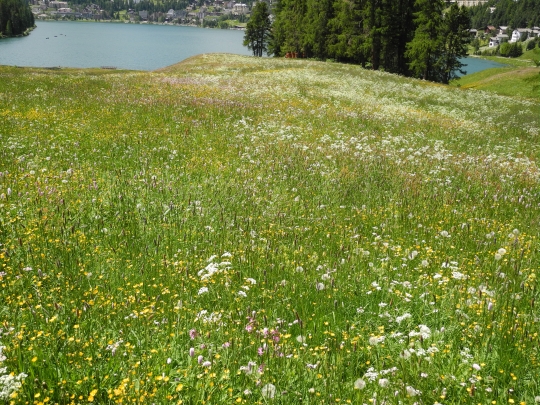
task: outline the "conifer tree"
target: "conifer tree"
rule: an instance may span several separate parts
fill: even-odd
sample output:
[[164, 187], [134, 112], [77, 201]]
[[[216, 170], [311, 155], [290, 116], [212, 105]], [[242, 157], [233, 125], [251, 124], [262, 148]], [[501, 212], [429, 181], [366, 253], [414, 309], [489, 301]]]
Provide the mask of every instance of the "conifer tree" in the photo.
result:
[[414, 38], [407, 45], [407, 49], [406, 56], [410, 59], [409, 66], [413, 76], [427, 80], [436, 81], [438, 76], [437, 67], [438, 59], [440, 58], [443, 45], [443, 35], [442, 37], [443, 22], [442, 13], [444, 8], [444, 4], [443, 0], [416, 0], [416, 6], [415, 21], [416, 27]]
[[0, 33], [9, 36], [22, 34], [27, 29], [33, 27], [35, 23], [34, 18], [29, 6], [25, 0], [0, 0]]
[[334, 16], [329, 22], [328, 56], [339, 61], [357, 63], [365, 67], [369, 53], [369, 47], [364, 30], [363, 0], [336, 0], [334, 3]]
[[447, 84], [451, 80], [457, 77], [458, 70], [462, 75], [466, 73], [462, 69], [465, 65], [459, 60], [467, 55], [468, 49], [468, 45], [471, 39], [469, 34], [470, 18], [466, 7], [459, 7], [454, 3], [444, 17], [442, 34], [443, 40], [443, 48], [441, 58], [439, 63], [440, 71], [440, 82]]
[[275, 20], [273, 26], [273, 38], [270, 44], [270, 49], [273, 54], [277, 56], [283, 56], [287, 53], [291, 53], [302, 54], [304, 50], [303, 48], [304, 32], [304, 21], [306, 13], [306, 0], [279, 0], [274, 8], [275, 16]]
[[307, 0], [305, 21], [303, 23], [305, 30], [303, 38], [303, 47], [306, 57], [314, 57], [320, 59], [326, 59], [328, 54], [327, 46], [327, 42], [329, 34], [329, 22], [333, 16], [333, 0]]
[[268, 45], [271, 33], [271, 25], [270, 16], [267, 3], [263, 2], [257, 2], [255, 6], [253, 7], [250, 19], [247, 24], [244, 40], [243, 44], [253, 51], [253, 55], [261, 57], [265, 51], [268, 55]]

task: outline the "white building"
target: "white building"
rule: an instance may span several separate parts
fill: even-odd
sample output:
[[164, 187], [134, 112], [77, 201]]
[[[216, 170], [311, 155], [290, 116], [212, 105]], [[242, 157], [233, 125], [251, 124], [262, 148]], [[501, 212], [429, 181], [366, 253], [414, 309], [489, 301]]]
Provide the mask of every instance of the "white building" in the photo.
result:
[[49, 3], [49, 7], [60, 8], [66, 8], [68, 7], [68, 3], [64, 1], [50, 1]]
[[240, 3], [238, 3], [233, 6], [233, 14], [239, 15], [242, 14], [247, 14], [248, 12], [248, 7], [246, 4]]
[[487, 2], [489, 0], [455, 0], [455, 4], [456, 2], [458, 6], [464, 6], [469, 7], [483, 4]]
[[521, 37], [521, 33], [516, 29], [513, 30], [512, 35], [509, 41], [510, 43], [514, 43], [519, 41]]

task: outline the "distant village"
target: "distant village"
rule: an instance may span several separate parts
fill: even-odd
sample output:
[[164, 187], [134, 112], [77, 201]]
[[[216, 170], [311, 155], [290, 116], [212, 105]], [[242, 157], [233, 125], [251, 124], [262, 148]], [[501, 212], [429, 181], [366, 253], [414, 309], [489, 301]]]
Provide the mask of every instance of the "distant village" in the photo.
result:
[[[110, 21], [114, 20], [129, 23], [152, 23], [176, 25], [190, 25], [211, 27], [244, 29], [251, 10], [247, 4], [230, 0], [207, 0], [199, 7], [194, 1], [184, 9], [178, 10], [170, 9], [166, 12], [151, 12], [144, 10], [127, 9], [118, 13], [109, 13], [96, 4], [83, 5], [71, 4], [67, 1], [51, 0], [30, 0], [32, 11], [37, 19]], [[472, 38], [482, 39], [483, 48], [495, 48], [507, 42], [511, 43], [524, 42], [532, 38], [540, 37], [540, 27], [520, 28], [488, 25], [479, 29], [470, 29]], [[448, 3], [456, 3], [460, 6], [468, 7], [486, 3], [489, 0], [449, 0]], [[271, 7], [274, 0], [258, 0], [267, 2]], [[142, 0], [133, 0], [132, 4], [138, 5]], [[494, 13], [495, 7], [491, 7], [491, 12]]]
[[489, 42], [488, 47], [496, 47], [506, 42], [511, 43], [524, 42], [532, 38], [540, 37], [540, 27], [526, 28], [510, 28], [507, 26], [501, 26], [497, 27], [489, 25], [483, 29], [481, 33], [474, 29], [470, 31], [474, 36], [483, 35], [489, 35]]
[[[144, 10], [129, 9], [116, 13], [109, 13], [101, 8], [96, 4], [83, 5], [71, 4], [67, 1], [51, 0], [31, 0], [31, 7], [36, 19], [47, 20], [72, 20], [121, 21], [127, 23], [149, 23], [191, 25], [217, 27], [219, 22], [228, 21], [227, 26], [220, 25], [219, 28], [233, 28], [242, 29], [246, 27], [244, 23], [249, 16], [250, 8], [247, 4], [234, 1], [221, 0], [207, 1], [201, 6], [196, 6], [194, 2], [184, 9], [178, 10], [170, 9], [166, 12], [151, 12]], [[142, 0], [133, 0], [133, 4], [137, 5]], [[271, 4], [271, 0], [265, 1]], [[236, 23], [231, 25], [231, 21]]]

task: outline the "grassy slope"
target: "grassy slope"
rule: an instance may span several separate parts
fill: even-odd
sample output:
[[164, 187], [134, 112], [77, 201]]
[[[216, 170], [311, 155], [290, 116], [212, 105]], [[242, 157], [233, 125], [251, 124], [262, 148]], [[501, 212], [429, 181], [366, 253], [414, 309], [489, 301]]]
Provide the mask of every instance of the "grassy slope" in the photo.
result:
[[527, 51], [519, 58], [486, 57], [486, 59], [505, 64], [512, 65], [508, 67], [488, 69], [483, 71], [468, 75], [452, 82], [452, 86], [459, 86], [463, 88], [472, 88], [482, 90], [490, 91], [498, 94], [510, 96], [520, 96], [530, 98], [540, 99], [540, 69], [534, 67], [533, 60], [540, 60], [540, 48], [535, 49]]
[[498, 94], [510, 96], [518, 96], [530, 98], [540, 99], [540, 69], [532, 67], [527, 67], [523, 68], [497, 68], [489, 69], [466, 76], [454, 81], [452, 85], [461, 87], [465, 89], [471, 88], [476, 89], [490, 91]]
[[[227, 55], [203, 55], [157, 72], [0, 68], [0, 339], [8, 372], [29, 374], [14, 403], [109, 403], [268, 403], [269, 383], [278, 388], [273, 403], [367, 403], [372, 400], [404, 403], [532, 403], [540, 391], [538, 292], [540, 181], [540, 103], [534, 100], [442, 86], [345, 65], [281, 59], [260, 59]], [[353, 389], [359, 377], [368, 384], [365, 390]]]

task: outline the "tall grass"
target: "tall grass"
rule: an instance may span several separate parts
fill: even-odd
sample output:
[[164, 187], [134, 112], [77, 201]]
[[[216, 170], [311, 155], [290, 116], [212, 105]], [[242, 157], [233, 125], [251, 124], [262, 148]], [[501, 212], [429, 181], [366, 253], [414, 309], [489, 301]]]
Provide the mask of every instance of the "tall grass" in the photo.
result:
[[538, 167], [540, 104], [531, 101], [434, 85], [350, 66], [291, 60], [264, 59], [208, 54], [156, 73], [77, 71], [0, 68], [0, 347], [0, 401], [13, 404], [216, 403], [529, 404], [540, 401], [538, 300], [540, 179]]

